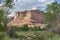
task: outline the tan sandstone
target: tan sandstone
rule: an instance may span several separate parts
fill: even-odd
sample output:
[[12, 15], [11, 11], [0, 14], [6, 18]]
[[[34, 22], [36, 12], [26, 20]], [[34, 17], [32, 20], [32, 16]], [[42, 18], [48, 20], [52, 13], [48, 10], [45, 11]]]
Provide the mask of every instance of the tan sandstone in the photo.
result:
[[13, 26], [17, 26], [21, 27], [25, 24], [27, 24], [29, 28], [30, 27], [35, 27], [33, 26], [41, 27], [42, 28], [45, 24], [44, 23], [44, 19], [43, 12], [39, 10], [25, 10], [27, 11], [17, 12], [15, 13], [14, 18], [12, 21], [8, 22], [7, 26], [11, 26], [9, 27]]

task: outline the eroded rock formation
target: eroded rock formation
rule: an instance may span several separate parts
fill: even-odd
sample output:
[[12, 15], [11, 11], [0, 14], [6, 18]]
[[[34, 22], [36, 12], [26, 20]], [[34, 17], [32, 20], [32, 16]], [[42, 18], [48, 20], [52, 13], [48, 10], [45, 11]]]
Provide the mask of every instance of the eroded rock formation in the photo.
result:
[[38, 26], [42, 26], [44, 23], [44, 19], [43, 12], [39, 10], [25, 10], [27, 11], [20, 12], [16, 12], [13, 20], [8, 23], [7, 26], [19, 26], [20, 27], [24, 25], [25, 24], [26, 24], [30, 27]]

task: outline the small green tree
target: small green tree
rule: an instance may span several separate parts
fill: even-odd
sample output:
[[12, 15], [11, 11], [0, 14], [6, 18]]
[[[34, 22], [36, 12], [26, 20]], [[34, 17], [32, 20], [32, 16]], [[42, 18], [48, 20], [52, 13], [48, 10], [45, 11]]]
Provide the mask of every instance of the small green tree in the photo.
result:
[[13, 0], [6, 0], [6, 2], [5, 6], [11, 8], [13, 7], [13, 3], [12, 5]]
[[[7, 20], [8, 22], [8, 17], [10, 6], [9, 6], [12, 2], [12, 0], [8, 1], [10, 0], [6, 0], [6, 2], [4, 6], [3, 4], [0, 8], [0, 30], [4, 30], [5, 27], [6, 29]], [[6, 5], [7, 5], [7, 6], [6, 7]], [[11, 6], [12, 6], [12, 5], [11, 4]]]
[[59, 26], [60, 22], [60, 4], [56, 3], [58, 2], [52, 2], [54, 3], [49, 4], [46, 9], [46, 12], [44, 13], [46, 20], [46, 22], [50, 25], [47, 27], [50, 27], [52, 31], [56, 33], [60, 33], [60, 24]]
[[58, 2], [54, 2], [52, 3], [48, 5], [47, 4], [46, 13], [45, 11], [44, 15], [46, 19], [46, 22], [52, 27], [56, 27], [58, 15], [60, 14], [60, 4], [56, 3]]

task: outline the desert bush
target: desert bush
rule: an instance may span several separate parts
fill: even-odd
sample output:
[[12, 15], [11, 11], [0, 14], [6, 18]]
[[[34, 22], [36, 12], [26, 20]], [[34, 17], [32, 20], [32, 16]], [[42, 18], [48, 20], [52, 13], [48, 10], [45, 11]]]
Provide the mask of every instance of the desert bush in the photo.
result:
[[0, 32], [0, 40], [5, 40], [7, 35], [7, 33], [5, 32]]
[[48, 24], [47, 27], [48, 29], [51, 28], [50, 24]]
[[[55, 40], [59, 39], [59, 37], [60, 37], [59, 34], [56, 34], [52, 32], [48, 32], [48, 31], [28, 31], [28, 33], [27, 32], [23, 32], [22, 33], [20, 32], [20, 38], [23, 38], [26, 37], [27, 40], [31, 39], [31, 40], [54, 40], [55, 37]], [[24, 37], [21, 37], [24, 36]], [[21, 36], [21, 35], [23, 35]], [[56, 36], [56, 37], [55, 36]], [[57, 38], [56, 38], [57, 37]]]
[[22, 31], [28, 31], [29, 29], [28, 25], [26, 24], [22, 26], [24, 27], [21, 28]]
[[2, 31], [6, 31], [7, 30], [7, 26], [4, 26], [0, 24], [0, 33]]
[[40, 27], [36, 27], [36, 26], [32, 28], [33, 27], [28, 27], [28, 25], [26, 24], [21, 27], [16, 26], [12, 27], [12, 29], [10, 30], [17, 31], [47, 31], [51, 28], [50, 25], [47, 25], [47, 27], [42, 29]]
[[36, 27], [36, 26], [32, 28], [33, 27], [28, 27], [28, 25], [26, 24], [24, 25], [23, 26], [23, 27], [14, 26], [15, 31], [41, 31], [46, 30], [46, 28], [42, 29], [40, 27]]
[[16, 27], [12, 27], [9, 29], [8, 27], [8, 32], [6, 33], [10, 36], [8, 37], [17, 37], [16, 33], [14, 32], [16, 31], [15, 28]]
[[34, 28], [30, 27], [29, 30], [31, 31], [40, 31], [41, 30], [40, 27], [35, 27], [37, 26], [33, 27]]
[[21, 31], [22, 30], [21, 27], [15, 26], [14, 25], [14, 30], [17, 31]]
[[28, 31], [29, 29], [28, 25], [24, 24], [26, 25], [23, 25], [23, 27], [14, 26], [15, 31]]
[[34, 32], [34, 35], [36, 35], [36, 38], [39, 40], [47, 40], [49, 37], [51, 40], [54, 34], [51, 32], [43, 31], [39, 31], [41, 32]]

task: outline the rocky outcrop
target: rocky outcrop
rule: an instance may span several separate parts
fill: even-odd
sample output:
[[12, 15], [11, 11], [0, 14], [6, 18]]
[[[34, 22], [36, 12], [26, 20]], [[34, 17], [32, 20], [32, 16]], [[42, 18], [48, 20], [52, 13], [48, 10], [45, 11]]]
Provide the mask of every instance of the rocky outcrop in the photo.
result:
[[7, 26], [17, 26], [21, 27], [25, 24], [26, 24], [30, 27], [38, 26], [42, 26], [44, 23], [44, 19], [43, 12], [39, 10], [25, 10], [27, 11], [20, 12], [16, 12], [13, 20], [9, 22], [8, 22]]

